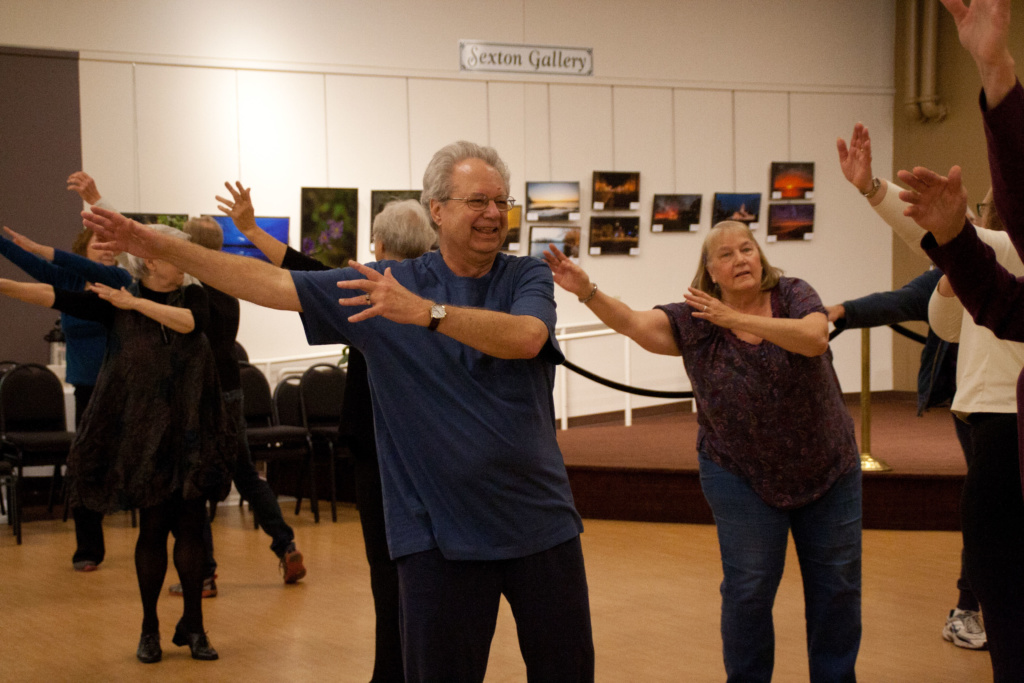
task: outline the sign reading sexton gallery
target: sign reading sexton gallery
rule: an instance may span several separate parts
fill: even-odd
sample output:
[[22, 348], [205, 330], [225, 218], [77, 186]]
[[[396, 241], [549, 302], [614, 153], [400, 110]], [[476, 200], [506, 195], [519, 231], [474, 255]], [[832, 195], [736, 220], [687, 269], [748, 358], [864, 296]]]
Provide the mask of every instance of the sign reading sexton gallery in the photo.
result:
[[469, 40], [459, 40], [460, 71], [480, 71], [558, 75], [593, 76], [593, 48], [580, 48], [497, 43]]

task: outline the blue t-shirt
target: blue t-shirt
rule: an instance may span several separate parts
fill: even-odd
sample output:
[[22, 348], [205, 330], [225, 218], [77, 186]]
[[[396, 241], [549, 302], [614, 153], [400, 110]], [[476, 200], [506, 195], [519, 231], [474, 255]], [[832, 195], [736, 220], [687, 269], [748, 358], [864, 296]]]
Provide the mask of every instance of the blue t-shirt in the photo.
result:
[[379, 316], [353, 325], [346, 318], [362, 309], [338, 306], [337, 300], [350, 294], [335, 285], [341, 279], [363, 279], [355, 269], [291, 273], [303, 308], [302, 320], [310, 344], [348, 343], [363, 351], [368, 365], [383, 489], [387, 535], [392, 558], [436, 548], [449, 560], [497, 560], [521, 557], [548, 549], [579, 535], [583, 524], [574, 507], [564, 464], [556, 439], [553, 400], [554, 365], [564, 359], [554, 338], [555, 310], [552, 275], [546, 265], [536, 259], [499, 254], [490, 272], [479, 278], [460, 277], [451, 272], [439, 253], [433, 252], [412, 260], [367, 264], [382, 273], [388, 266], [399, 283], [421, 296], [442, 304], [478, 308], [537, 317], [549, 327], [549, 341], [535, 359], [504, 360], [492, 357], [425, 327], [398, 324]]

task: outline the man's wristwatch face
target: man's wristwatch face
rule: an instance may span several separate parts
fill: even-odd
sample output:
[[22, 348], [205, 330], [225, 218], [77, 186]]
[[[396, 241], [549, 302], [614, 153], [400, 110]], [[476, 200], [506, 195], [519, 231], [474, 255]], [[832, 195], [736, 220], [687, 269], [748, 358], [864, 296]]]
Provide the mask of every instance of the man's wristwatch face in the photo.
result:
[[430, 312], [431, 319], [428, 328], [431, 331], [436, 330], [441, 320], [446, 317], [446, 310], [443, 305], [434, 303], [431, 307]]

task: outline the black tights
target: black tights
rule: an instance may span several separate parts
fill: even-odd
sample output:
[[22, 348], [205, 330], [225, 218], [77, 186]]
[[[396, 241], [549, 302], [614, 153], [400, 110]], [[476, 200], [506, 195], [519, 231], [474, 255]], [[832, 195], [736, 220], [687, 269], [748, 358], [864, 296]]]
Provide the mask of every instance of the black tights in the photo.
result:
[[143, 609], [142, 633], [159, 633], [157, 602], [162, 589], [168, 563], [167, 539], [169, 532], [175, 535], [173, 554], [174, 564], [183, 588], [184, 610], [180, 625], [185, 632], [203, 633], [201, 598], [203, 574], [204, 551], [202, 533], [206, 513], [204, 499], [182, 500], [179, 492], [174, 498], [157, 505], [139, 510], [139, 535], [135, 550], [135, 562]]

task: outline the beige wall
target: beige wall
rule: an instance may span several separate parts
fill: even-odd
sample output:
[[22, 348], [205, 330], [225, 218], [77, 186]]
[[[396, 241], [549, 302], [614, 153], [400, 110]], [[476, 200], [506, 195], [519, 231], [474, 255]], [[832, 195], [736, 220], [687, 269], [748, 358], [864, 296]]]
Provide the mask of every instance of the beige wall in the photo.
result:
[[[297, 245], [299, 187], [308, 186], [359, 187], [359, 258], [369, 259], [368, 203], [371, 189], [417, 188], [430, 153], [451, 140], [465, 138], [496, 145], [513, 169], [512, 195], [521, 197], [525, 180], [579, 180], [583, 193], [583, 240], [587, 240], [591, 175], [594, 170], [641, 171], [640, 255], [585, 257], [582, 262], [601, 287], [640, 309], [680, 298], [694, 272], [715, 192], [761, 192], [763, 218], [768, 213], [768, 173], [771, 161], [810, 161], [816, 164], [814, 239], [765, 245], [771, 263], [813, 284], [826, 304], [889, 288], [892, 280], [890, 232], [838, 173], [834, 141], [861, 119], [874, 131], [877, 164], [890, 169], [892, 148], [894, 0], [825, 3], [815, 0], [774, 3], [686, 0], [537, 0], [465, 2], [406, 0], [370, 4], [353, 0], [296, 0], [286, 6], [255, 0], [237, 17], [223, 0], [110, 3], [105, 0], [8, 0], [0, 4], [0, 43], [81, 50], [82, 161], [100, 182], [104, 195], [123, 210], [200, 213], [217, 211], [213, 195], [236, 177], [251, 185], [260, 214], [292, 217]], [[459, 73], [456, 46], [459, 38], [594, 47], [596, 73], [591, 78]], [[569, 359], [610, 378], [654, 389], [684, 390], [690, 387], [678, 359], [633, 350], [626, 364], [621, 340], [572, 341]], [[246, 305], [239, 337], [254, 359], [308, 353], [298, 316]], [[700, 233], [652, 234], [649, 225], [653, 193], [698, 192], [705, 198]], [[622, 395], [573, 376], [567, 380], [571, 415], [620, 409]], [[860, 336], [846, 333], [831, 346], [843, 390], [856, 392], [860, 384]], [[883, 328], [872, 335], [874, 390], [892, 388], [891, 333]], [[559, 290], [556, 295], [560, 323], [591, 323], [593, 313]], [[635, 408], [659, 400], [635, 398]]]
[[[910, 119], [905, 113], [907, 60], [906, 49], [907, 0], [896, 0], [895, 79], [896, 94], [893, 122], [893, 170], [875, 168], [877, 173], [891, 173], [916, 166], [924, 166], [943, 173], [955, 164], [962, 166], [971, 208], [983, 199], [990, 183], [982, 120], [978, 102], [980, 83], [976, 68], [970, 56], [959, 44], [955, 25], [950, 15], [940, 6], [938, 48], [937, 91], [948, 110], [946, 118], [938, 123], [921, 123]], [[915, 390], [920, 353], [920, 344], [896, 337], [893, 344], [894, 388], [902, 390]], [[913, 254], [902, 241], [893, 237], [893, 287], [901, 286], [925, 270], [929, 262]], [[1011, 52], [1024, 60], [1024, 1], [1014, 0], [1012, 10], [1017, 20], [1012, 28]], [[927, 329], [922, 325], [914, 328], [920, 331]]]

